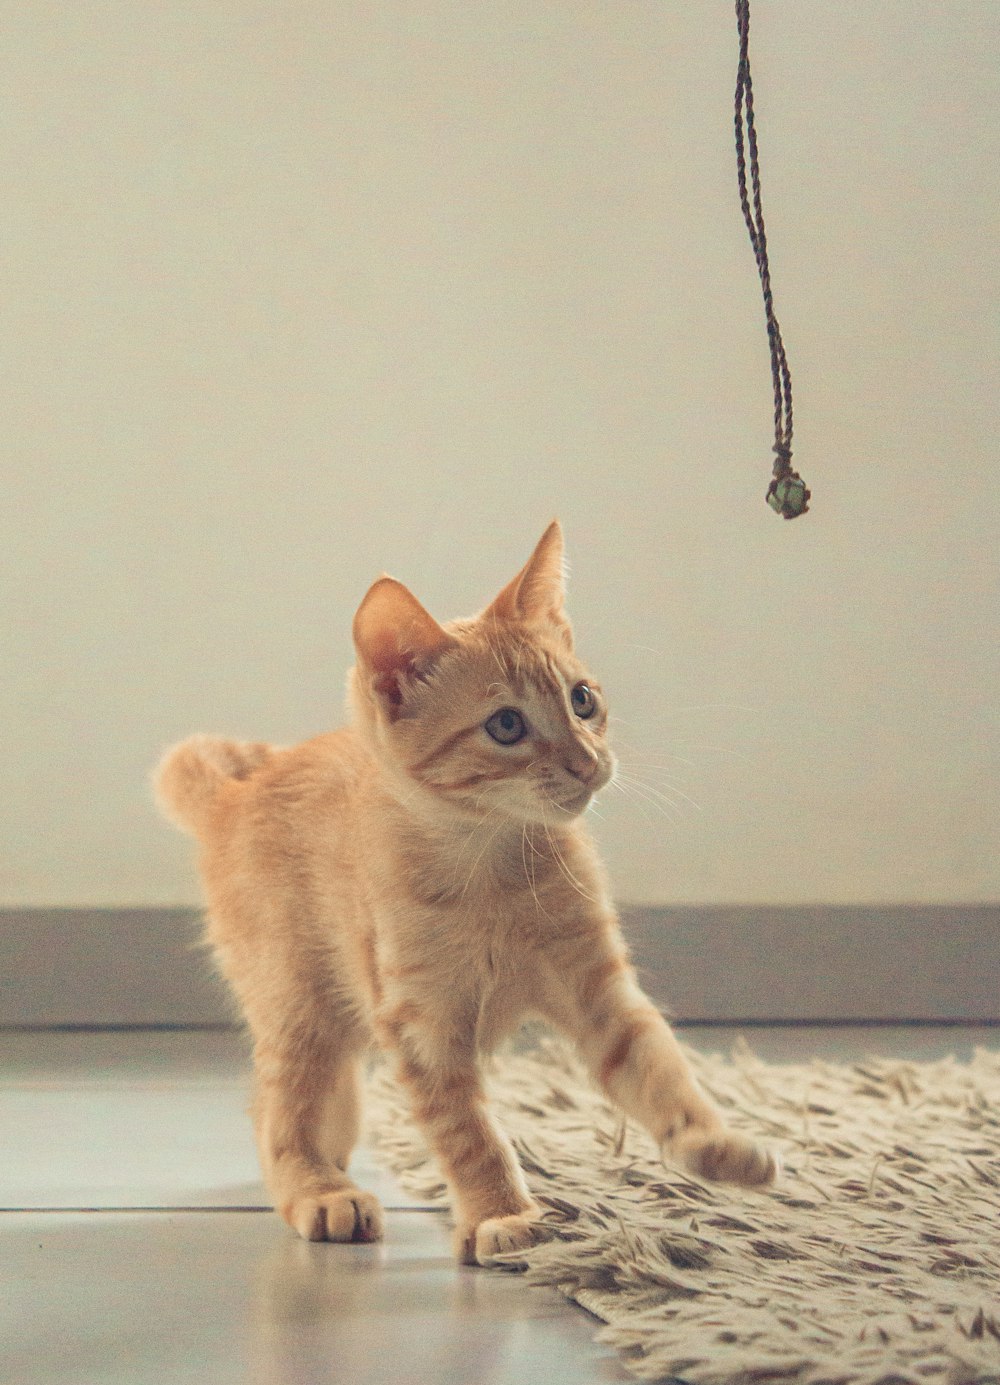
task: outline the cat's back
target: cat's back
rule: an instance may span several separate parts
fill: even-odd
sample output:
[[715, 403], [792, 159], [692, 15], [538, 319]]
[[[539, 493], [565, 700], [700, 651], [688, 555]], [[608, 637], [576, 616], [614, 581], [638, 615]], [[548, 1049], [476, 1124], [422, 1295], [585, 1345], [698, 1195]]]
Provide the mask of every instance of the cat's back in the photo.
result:
[[209, 899], [223, 927], [223, 919], [241, 917], [274, 918], [291, 910], [302, 915], [312, 915], [327, 899], [341, 903], [354, 898], [357, 850], [354, 827], [358, 794], [373, 776], [373, 761], [350, 726], [286, 748], [270, 746], [266, 758], [247, 777], [227, 782], [218, 800], [209, 831], [202, 836], [201, 868]]
[[317, 829], [326, 834], [343, 818], [348, 817], [360, 787], [372, 776], [373, 762], [351, 726], [313, 737], [292, 747], [274, 748], [266, 763], [252, 776], [238, 787], [233, 809], [246, 827], [255, 832], [291, 834], [301, 840], [309, 839]]
[[286, 748], [261, 745], [252, 767], [241, 777], [231, 777], [221, 787], [200, 832], [200, 868], [206, 896], [206, 935], [244, 1006], [275, 1017], [297, 1014], [310, 998], [326, 1006], [353, 1005], [364, 970], [354, 935], [361, 936], [356, 811], [358, 795], [374, 776], [374, 764], [350, 726]]

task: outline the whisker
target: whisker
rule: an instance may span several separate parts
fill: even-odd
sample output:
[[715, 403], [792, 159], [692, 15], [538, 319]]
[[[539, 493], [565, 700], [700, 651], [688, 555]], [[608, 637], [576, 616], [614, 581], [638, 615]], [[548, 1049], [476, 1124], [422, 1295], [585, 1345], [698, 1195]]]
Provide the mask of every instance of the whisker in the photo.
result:
[[683, 820], [683, 816], [678, 805], [667, 802], [662, 802], [650, 796], [643, 787], [631, 785], [628, 790], [639, 802], [657, 810], [665, 816], [672, 822], [676, 823]]
[[[627, 787], [618, 781], [617, 773], [608, 783], [613, 787], [625, 798], [630, 802], [634, 801], [632, 787]], [[652, 823], [652, 818], [649, 811], [649, 801], [635, 792], [634, 799], [647, 822]], [[662, 806], [658, 803], [652, 805], [667, 816]]]
[[464, 887], [458, 901], [458, 906], [462, 904], [476, 873], [477, 868], [483, 857], [495, 841], [497, 837], [503, 829], [504, 824], [502, 820], [492, 834], [484, 844], [481, 850], [473, 863]]
[[[666, 769], [671, 761], [697, 769], [699, 762], [676, 751], [662, 751], [654, 755], [638, 751], [633, 745], [619, 745], [636, 758], [643, 767], [650, 766], [654, 769]], [[688, 752], [704, 752], [710, 755], [728, 755], [749, 765], [753, 764], [753, 756], [744, 751], [737, 751], [728, 745], [712, 745], [705, 741], [676, 741], [672, 743]]]
[[[697, 761], [687, 758], [690, 753], [705, 752], [727, 756], [742, 760], [746, 763], [753, 763], [753, 757], [738, 749], [724, 745], [685, 738], [670, 736], [668, 742], [671, 746], [675, 746], [678, 750], [670, 750], [663, 746], [658, 747], [656, 753], [652, 754], [630, 741], [616, 738], [616, 747], [638, 760], [643, 768], [647, 766], [663, 768], [666, 761], [677, 761], [693, 767], [697, 766]], [[679, 755], [678, 751], [683, 751], [688, 753]]]
[[676, 740], [672, 743], [693, 751], [701, 751], [728, 756], [740, 759], [747, 763], [752, 763], [753, 757], [744, 752], [731, 747], [706, 742], [684, 741]]
[[[454, 888], [457, 882], [460, 867], [462, 860], [469, 848], [476, 840], [494, 815], [500, 811], [501, 805], [497, 804], [476, 823], [471, 832], [467, 833], [455, 861], [455, 866], [450, 888]], [[487, 841], [485, 846], [473, 865], [473, 872], [496, 834], [494, 832], [494, 837]], [[462, 895], [462, 899], [471, 881], [471, 874]], [[481, 800], [484, 794], [480, 794], [477, 800], [477, 806]]]
[[[542, 904], [537, 892], [534, 864], [535, 857], [537, 853], [528, 823], [523, 823], [522, 828], [522, 837], [521, 841], [522, 859], [530, 890], [536, 906], [536, 910], [547, 918], [551, 917]], [[531, 852], [530, 866], [525, 855], [525, 848], [526, 842]]]
[[646, 755], [639, 757], [642, 769], [649, 768], [662, 770], [674, 767], [672, 763], [668, 765], [667, 761], [676, 762], [691, 768], [697, 768], [697, 762], [680, 755], [665, 752], [666, 759], [662, 760]]
[[[672, 797], [670, 793], [661, 791], [645, 781], [627, 773], [620, 773], [623, 788], [664, 812], [674, 821], [680, 821], [683, 817], [682, 805], [678, 798]], [[673, 786], [669, 786], [682, 799], [686, 799], [701, 812], [700, 807], [695, 801]]]
[[[670, 798], [668, 794], [661, 791], [650, 784], [626, 772], [621, 776], [624, 782], [638, 790], [642, 790], [668, 803], [673, 807], [678, 807], [676, 801]], [[703, 813], [703, 808], [695, 799], [674, 784], [669, 784], [667, 787], [680, 798], [689, 803], [698, 813]]]
[[[578, 879], [573, 875], [561, 854], [549, 829], [548, 824], [543, 822], [543, 827], [555, 860], [566, 879], [577, 891], [580, 895], [589, 901], [598, 905], [601, 901], [586, 890]], [[553, 807], [559, 807], [551, 797], [549, 801]]]

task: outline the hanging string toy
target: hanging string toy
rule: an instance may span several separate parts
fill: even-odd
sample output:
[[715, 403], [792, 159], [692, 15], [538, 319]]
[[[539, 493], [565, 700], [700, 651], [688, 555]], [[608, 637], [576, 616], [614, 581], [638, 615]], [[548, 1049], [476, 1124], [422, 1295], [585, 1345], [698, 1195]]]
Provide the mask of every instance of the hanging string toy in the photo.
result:
[[766, 495], [767, 503], [786, 520], [806, 513], [811, 493], [791, 464], [793, 417], [791, 377], [779, 326], [774, 310], [765, 229], [762, 209], [758, 153], [749, 58], [749, 0], [735, 0], [739, 39], [739, 57], [735, 98], [735, 129], [738, 182], [741, 204], [761, 282], [769, 343], [774, 394], [775, 456], [772, 479]]

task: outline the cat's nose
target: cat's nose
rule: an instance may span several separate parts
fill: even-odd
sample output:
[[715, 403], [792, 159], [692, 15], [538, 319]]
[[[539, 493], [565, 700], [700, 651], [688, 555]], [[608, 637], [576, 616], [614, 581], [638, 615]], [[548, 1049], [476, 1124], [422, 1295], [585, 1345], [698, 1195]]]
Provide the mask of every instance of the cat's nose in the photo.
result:
[[581, 746], [576, 748], [563, 758], [563, 766], [574, 778], [585, 784], [589, 784], [594, 778], [598, 771], [599, 761], [595, 752], [586, 747]]

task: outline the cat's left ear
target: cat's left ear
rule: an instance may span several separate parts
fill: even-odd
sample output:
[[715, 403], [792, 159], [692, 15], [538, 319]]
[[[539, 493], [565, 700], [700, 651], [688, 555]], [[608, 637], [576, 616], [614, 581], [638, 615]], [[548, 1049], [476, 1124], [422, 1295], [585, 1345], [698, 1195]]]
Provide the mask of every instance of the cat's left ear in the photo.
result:
[[562, 530], [558, 520], [553, 520], [542, 536], [527, 564], [500, 593], [484, 613], [485, 617], [505, 621], [545, 622], [555, 625], [568, 643], [572, 643], [571, 627], [565, 611], [565, 583], [566, 573]]
[[417, 682], [426, 676], [437, 659], [456, 642], [424, 608], [402, 583], [386, 575], [375, 582], [364, 598], [354, 618], [353, 635], [359, 661], [370, 687], [379, 700], [389, 720], [394, 721], [402, 714], [407, 694]]

